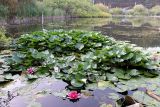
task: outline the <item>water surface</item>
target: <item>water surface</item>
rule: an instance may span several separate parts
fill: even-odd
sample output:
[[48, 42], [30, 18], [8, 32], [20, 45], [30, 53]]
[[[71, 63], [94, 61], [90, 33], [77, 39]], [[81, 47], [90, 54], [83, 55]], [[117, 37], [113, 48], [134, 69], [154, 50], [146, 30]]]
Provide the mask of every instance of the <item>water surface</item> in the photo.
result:
[[45, 24], [42, 26], [40, 22], [38, 23], [30, 24], [14, 25], [10, 25], [6, 26], [8, 34], [14, 36], [12, 37], [16, 37], [20, 35], [21, 34], [35, 31], [45, 29], [49, 30], [58, 29], [64, 29], [68, 30], [73, 29], [77, 29], [89, 31], [96, 31], [100, 32], [105, 35], [107, 35], [113, 37], [118, 40], [127, 41], [131, 41], [131, 43], [136, 44], [139, 46], [146, 47], [156, 47], [160, 46], [160, 18], [142, 17], [126, 18], [124, 17], [118, 17], [114, 18], [81, 18], [65, 19], [61, 19], [45, 20]]

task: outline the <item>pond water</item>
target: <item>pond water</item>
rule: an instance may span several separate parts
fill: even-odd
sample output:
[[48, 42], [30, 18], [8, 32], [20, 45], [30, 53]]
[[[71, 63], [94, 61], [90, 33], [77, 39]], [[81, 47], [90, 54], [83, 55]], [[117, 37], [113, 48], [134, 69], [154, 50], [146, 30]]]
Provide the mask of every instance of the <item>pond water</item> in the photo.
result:
[[[91, 31], [96, 31], [100, 32], [105, 35], [107, 35], [113, 37], [117, 40], [128, 41], [139, 46], [146, 47], [159, 47], [160, 45], [160, 19], [158, 18], [144, 18], [140, 17], [142, 18], [93, 18], [95, 19], [89, 18], [83, 18], [69, 19], [65, 20], [63, 19], [45, 20], [45, 22], [44, 26], [38, 23], [37, 24], [27, 25], [26, 24], [20, 25], [12, 25], [6, 26], [7, 32], [8, 35], [12, 35], [13, 37], [17, 37], [21, 34], [39, 30], [42, 30], [42, 28], [49, 30], [58, 29], [64, 29], [68, 30], [73, 29], [77, 29]], [[17, 95], [10, 101], [9, 102], [9, 106], [2, 106], [0, 102], [0, 107], [56, 107], [76, 107], [74, 106], [81, 107], [100, 107], [100, 105], [105, 104], [110, 104], [114, 105], [115, 101], [108, 97], [110, 93], [115, 93], [122, 97], [124, 96], [121, 94], [119, 94], [115, 91], [111, 89], [106, 88], [106, 89], [87, 90], [90, 95], [91, 92], [92, 96], [85, 95], [80, 99], [77, 101], [73, 102], [68, 99], [64, 99], [58, 96], [63, 96], [62, 93], [66, 88], [67, 84], [65, 82], [46, 77], [36, 81], [32, 83], [26, 83], [26, 81], [22, 79], [18, 79], [4, 86], [0, 86], [0, 95], [5, 97], [7, 100], [6, 96], [8, 91]], [[133, 94], [133, 91], [129, 91], [129, 95]], [[104, 107], [108, 107], [106, 106], [101, 106]], [[144, 91], [146, 90], [141, 89]]]
[[136, 44], [139, 46], [146, 47], [156, 47], [160, 46], [160, 18], [142, 17], [135, 17], [129, 18], [121, 17], [117, 17], [115, 18], [84, 18], [64, 19], [58, 19], [48, 20], [44, 20], [45, 23], [43, 27], [42, 26], [40, 23], [40, 22], [36, 24], [29, 24], [15, 25], [11, 25], [7, 26], [6, 25], [8, 34], [13, 35], [14, 37], [27, 32], [30, 32], [38, 30], [42, 30], [42, 28], [49, 30], [58, 29], [68, 29], [66, 30], [73, 29], [77, 29], [91, 31], [96, 31], [100, 32], [105, 35], [111, 36], [118, 40], [127, 41], [131, 41], [131, 43]]
[[[65, 88], [67, 85], [66, 83], [59, 80], [55, 80], [53, 77], [49, 78], [45, 77], [47, 78], [39, 79], [32, 83], [23, 83], [22, 80], [19, 79], [11, 83], [6, 87], [2, 88], [3, 92], [4, 90], [18, 93], [21, 96], [17, 96], [10, 101], [9, 103], [9, 107], [32, 107], [31, 105], [34, 105], [33, 107], [74, 107], [76, 106], [79, 107], [87, 106], [88, 107], [100, 107], [100, 105], [104, 103], [109, 104], [113, 104], [114, 106], [114, 101], [108, 97], [109, 95], [109, 93], [117, 93], [111, 89], [107, 88], [103, 90], [95, 89], [97, 90], [87, 91], [86, 92], [94, 95], [92, 96], [91, 94], [90, 96], [84, 95], [80, 99], [73, 102], [68, 99], [60, 97], [65, 89]], [[34, 104], [38, 104], [42, 106], [35, 106]], [[18, 87], [20, 88], [17, 88]]]

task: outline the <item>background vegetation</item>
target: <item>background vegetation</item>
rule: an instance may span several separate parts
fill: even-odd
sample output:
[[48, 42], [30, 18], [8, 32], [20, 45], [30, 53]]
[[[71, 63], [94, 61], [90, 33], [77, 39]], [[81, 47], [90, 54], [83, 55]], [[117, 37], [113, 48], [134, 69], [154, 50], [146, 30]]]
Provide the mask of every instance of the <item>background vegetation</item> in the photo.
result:
[[0, 0], [0, 17], [7, 17], [12, 18], [16, 16], [21, 17], [26, 17], [41, 16], [42, 14], [42, 13], [46, 16], [71, 16], [76, 17], [74, 16], [83, 17], [98, 17], [96, 16], [105, 17], [110, 16], [110, 14], [106, 12], [105, 7], [95, 5], [89, 0], [85, 0], [81, 1], [77, 0], [20, 0], [22, 1], [14, 0]]
[[[5, 45], [7, 45], [11, 42], [11, 38], [5, 36], [5, 33], [6, 31], [4, 27], [0, 27], [0, 48], [1, 48]], [[1, 50], [2, 49], [0, 49], [0, 50]]]
[[113, 15], [125, 15], [140, 16], [156, 16], [160, 15], [160, 6], [158, 5], [155, 6], [149, 9], [144, 6], [140, 4], [137, 5], [136, 4], [133, 8], [129, 9], [121, 8], [115, 7], [117, 8], [111, 8], [109, 9], [109, 13], [111, 13]]

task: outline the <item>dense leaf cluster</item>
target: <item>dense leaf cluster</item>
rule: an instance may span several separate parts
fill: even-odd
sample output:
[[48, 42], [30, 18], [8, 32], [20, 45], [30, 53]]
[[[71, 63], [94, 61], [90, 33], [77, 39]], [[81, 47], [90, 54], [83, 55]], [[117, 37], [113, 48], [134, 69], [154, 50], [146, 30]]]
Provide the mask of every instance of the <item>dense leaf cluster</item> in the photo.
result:
[[11, 68], [10, 72], [17, 71], [21, 72], [27, 70], [27, 68], [33, 67], [37, 70], [33, 75], [29, 74], [26, 76], [30, 79], [37, 78], [46, 75], [53, 75], [57, 78], [61, 79], [67, 82], [72, 86], [78, 88], [83, 86], [89, 83], [100, 81], [104, 81], [117, 82], [120, 80], [128, 80], [135, 77], [148, 76], [152, 77], [156, 75], [156, 67], [154, 62], [150, 59], [149, 55], [142, 50], [129, 43], [119, 41], [115, 41], [114, 39], [96, 32], [92, 32], [78, 31], [74, 30], [68, 31], [61, 30], [49, 31], [43, 30], [45, 31], [35, 32], [28, 34], [22, 35], [17, 41], [16, 47], [16, 51], [13, 55], [8, 61]]

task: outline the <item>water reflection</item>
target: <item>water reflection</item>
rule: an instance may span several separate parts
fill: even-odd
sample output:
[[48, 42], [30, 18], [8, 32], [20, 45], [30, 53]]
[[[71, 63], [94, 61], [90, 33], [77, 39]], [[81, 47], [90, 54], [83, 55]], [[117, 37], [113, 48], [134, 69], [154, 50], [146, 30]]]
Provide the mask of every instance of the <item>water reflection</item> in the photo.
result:
[[17, 97], [10, 102], [10, 107], [27, 107], [27, 103], [26, 103], [24, 98], [19, 96], [20, 97]]
[[41, 102], [42, 106], [43, 107], [65, 107], [63, 106], [68, 107], [99, 107], [99, 104], [97, 100], [96, 100], [92, 97], [91, 97], [87, 99], [81, 99], [78, 101], [74, 103], [67, 100], [63, 100], [63, 99], [55, 97], [56, 96], [47, 96], [47, 97], [39, 99], [38, 101]]
[[[68, 85], [64, 82], [59, 80], [54, 80], [56, 79], [52, 78], [47, 77], [42, 79], [37, 80], [32, 83], [27, 84], [27, 83], [22, 81], [22, 83], [20, 83], [20, 80], [16, 81], [15, 84], [11, 84], [6, 87], [2, 88], [4, 91], [8, 91], [9, 90], [15, 94], [20, 95], [15, 97], [14, 98], [14, 99], [10, 101], [10, 103], [9, 107], [29, 107], [27, 106], [36, 102], [42, 105], [42, 107], [54, 107], [52, 106], [59, 107], [76, 107], [74, 106], [81, 107], [98, 107], [101, 105], [102, 101], [103, 103], [112, 104], [114, 105], [114, 100], [113, 100], [108, 97], [109, 95], [109, 93], [117, 93], [111, 89], [108, 88], [104, 90], [99, 90], [89, 91], [87, 91], [94, 95], [92, 96], [82, 96], [78, 101], [74, 102], [73, 102], [68, 99], [66, 97], [64, 101], [62, 97], [55, 96], [57, 95], [55, 94], [62, 94], [65, 89], [65, 87]], [[12, 87], [13, 85], [18, 88], [14, 88]], [[22, 84], [24, 85], [19, 85]], [[24, 84], [25, 83], [25, 86]]]
[[[66, 30], [74, 29], [78, 29], [90, 31], [97, 31], [101, 32], [106, 35], [111, 36], [119, 40], [132, 41], [130, 42], [139, 45], [137, 46], [148, 47], [155, 47], [160, 46], [160, 27], [159, 22], [160, 24], [160, 18], [138, 17], [130, 18], [118, 17], [120, 18], [85, 18], [65, 19], [60, 19], [46, 20], [45, 23], [44, 28], [49, 30], [58, 29], [68, 29]], [[28, 24], [6, 26], [7, 28], [8, 34], [12, 35], [17, 37], [18, 36], [21, 34], [28, 32], [34, 32], [32, 31], [42, 30], [41, 24], [39, 23], [35, 23], [31, 25]]]

